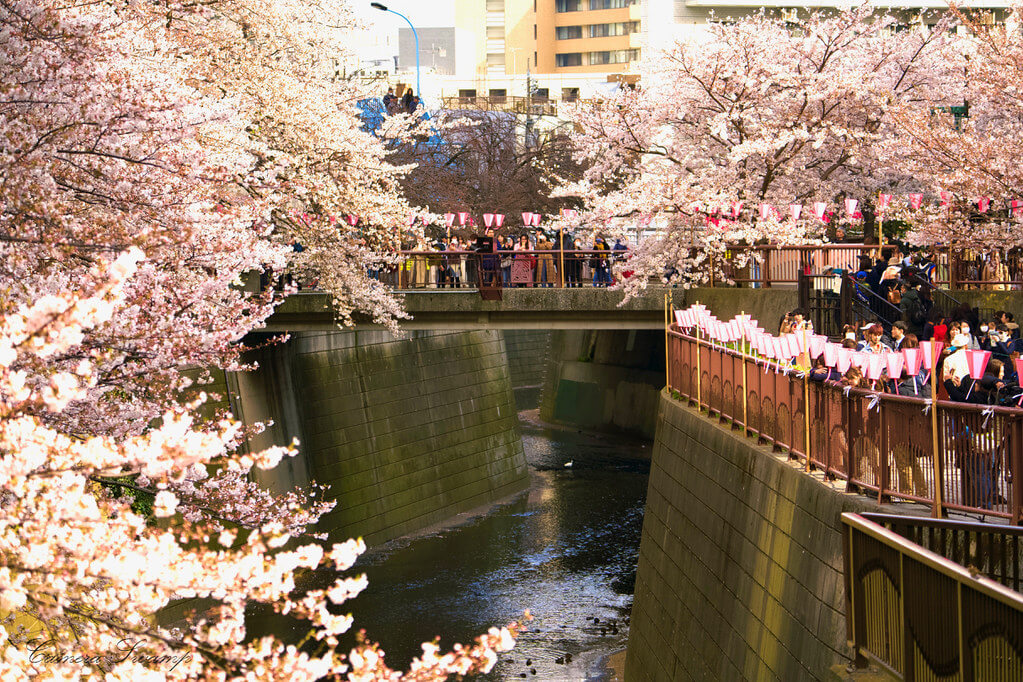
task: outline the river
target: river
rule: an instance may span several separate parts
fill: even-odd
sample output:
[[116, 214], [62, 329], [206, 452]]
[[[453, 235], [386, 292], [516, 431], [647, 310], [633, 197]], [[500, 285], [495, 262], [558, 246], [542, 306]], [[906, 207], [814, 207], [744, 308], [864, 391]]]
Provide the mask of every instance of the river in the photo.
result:
[[365, 555], [355, 568], [367, 572], [370, 587], [350, 604], [357, 628], [366, 628], [369, 637], [381, 643], [391, 667], [403, 667], [420, 652], [419, 644], [440, 635], [442, 648], [456, 641], [467, 642], [493, 625], [505, 624], [529, 609], [534, 618], [512, 652], [503, 655], [486, 680], [601, 680], [607, 656], [626, 647], [649, 466], [650, 444], [644, 441], [588, 435], [572, 429], [550, 428], [524, 418], [522, 425], [524, 450], [531, 470], [530, 492], [456, 526], [390, 543]]
[[[559, 681], [608, 680], [607, 657], [626, 648], [649, 467], [650, 443], [642, 440], [591, 434], [540, 424], [534, 410], [520, 413], [524, 451], [532, 474], [529, 491], [464, 520], [369, 549], [349, 574], [367, 573], [369, 588], [345, 605], [356, 618], [352, 633], [341, 642], [346, 651], [354, 644], [354, 632], [364, 628], [368, 638], [381, 644], [389, 667], [403, 670], [421, 651], [420, 644], [440, 636], [442, 651], [455, 642], [467, 643], [490, 627], [508, 624], [529, 609], [534, 617], [513, 651], [502, 655], [492, 672], [478, 679], [493, 681], [530, 679]], [[260, 609], [251, 613], [250, 635], [272, 632], [289, 641], [297, 641], [307, 629], [291, 619], [274, 616]], [[319, 574], [310, 581], [320, 587], [333, 581], [333, 575]]]

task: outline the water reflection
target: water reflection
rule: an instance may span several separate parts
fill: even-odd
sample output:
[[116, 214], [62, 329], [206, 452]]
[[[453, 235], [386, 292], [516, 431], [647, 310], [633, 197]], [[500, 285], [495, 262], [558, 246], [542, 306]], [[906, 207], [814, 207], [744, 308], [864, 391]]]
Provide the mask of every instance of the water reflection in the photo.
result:
[[436, 533], [393, 542], [365, 555], [355, 567], [369, 575], [369, 588], [349, 604], [358, 628], [366, 628], [369, 637], [381, 643], [391, 667], [401, 669], [420, 652], [419, 644], [442, 634], [442, 649], [456, 641], [466, 642], [492, 626], [504, 624], [530, 609], [535, 619], [513, 652], [504, 656], [487, 679], [589, 680], [601, 657], [626, 646], [628, 613], [631, 606], [649, 464], [649, 447], [642, 442], [601, 439], [574, 432], [524, 425], [524, 448], [533, 473], [530, 492], [486, 515]]

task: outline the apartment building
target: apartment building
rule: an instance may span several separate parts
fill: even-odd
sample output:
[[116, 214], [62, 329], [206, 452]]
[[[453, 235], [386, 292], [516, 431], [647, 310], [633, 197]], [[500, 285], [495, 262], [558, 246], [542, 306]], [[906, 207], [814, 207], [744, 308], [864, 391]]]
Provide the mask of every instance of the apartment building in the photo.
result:
[[625, 73], [641, 57], [643, 34], [643, 0], [456, 0], [456, 29], [485, 36], [477, 45], [478, 72], [492, 75], [543, 74], [570, 74]]

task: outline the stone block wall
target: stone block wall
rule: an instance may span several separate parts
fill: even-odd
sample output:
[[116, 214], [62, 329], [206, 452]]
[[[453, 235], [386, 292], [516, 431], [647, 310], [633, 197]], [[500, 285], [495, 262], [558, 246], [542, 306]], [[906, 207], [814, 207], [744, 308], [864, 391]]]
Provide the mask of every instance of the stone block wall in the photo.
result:
[[551, 339], [551, 332], [547, 330], [534, 330], [530, 329], [514, 330], [510, 329], [503, 331], [511, 383], [513, 388], [540, 386], [543, 380]]
[[700, 415], [662, 393], [643, 528], [626, 666], [628, 682], [687, 680], [806, 680], [826, 678], [832, 665], [847, 661], [840, 513], [877, 510], [877, 505], [863, 497], [842, 493], [815, 480], [765, 448]]
[[638, 330], [609, 330], [591, 331], [559, 330], [553, 332], [540, 401], [540, 416], [544, 421], [568, 424], [594, 429], [629, 432], [652, 439], [655, 431], [658, 395], [665, 383], [664, 364], [664, 335], [662, 331]]
[[329, 485], [339, 505], [320, 524], [336, 538], [363, 536], [369, 544], [377, 544], [418, 530], [527, 488], [528, 472], [522, 448], [503, 339], [499, 331], [438, 334], [422, 333], [397, 341], [381, 333], [307, 334], [295, 338], [290, 376], [301, 417], [302, 449], [312, 481]]

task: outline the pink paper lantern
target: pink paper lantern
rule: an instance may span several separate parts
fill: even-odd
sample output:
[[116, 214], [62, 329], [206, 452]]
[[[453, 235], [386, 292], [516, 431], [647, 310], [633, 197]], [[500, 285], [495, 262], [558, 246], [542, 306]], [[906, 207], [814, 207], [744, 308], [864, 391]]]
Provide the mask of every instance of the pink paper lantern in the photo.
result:
[[444, 216], [446, 224], [448, 227], [452, 226], [456, 217], [455, 213], [446, 213]]
[[926, 342], [920, 346], [923, 358], [923, 366], [927, 371], [932, 371], [938, 359], [944, 344], [941, 342]]
[[681, 310], [675, 310], [674, 313], [675, 317], [676, 325], [680, 328], [687, 326], [685, 323], [685, 311]]
[[763, 203], [759, 205], [760, 220], [767, 220], [773, 211], [773, 207], [769, 204]]
[[1013, 358], [1013, 361], [1018, 378], [1023, 378], [1023, 358]]
[[784, 359], [785, 355], [784, 356], [785, 351], [782, 339], [775, 337], [771, 337], [771, 349], [774, 353], [768, 355], [777, 359]]
[[983, 196], [979, 197], [977, 201], [978, 209], [981, 213], [986, 213], [990, 205], [990, 197]]
[[814, 202], [813, 207], [814, 213], [819, 220], [823, 221], [825, 216], [825, 212], [827, 208], [827, 204], [823, 202]]
[[502, 227], [505, 219], [505, 214], [494, 214], [494, 222], [497, 228]]
[[348, 224], [353, 227], [357, 225], [359, 221], [359, 216], [350, 214], [346, 216]]
[[798, 348], [798, 354], [806, 353], [809, 347], [810, 339], [810, 335], [805, 330], [801, 330], [794, 333]]
[[913, 193], [909, 195], [910, 204], [913, 209], [917, 209], [921, 208], [923, 195], [920, 193]]
[[532, 225], [535, 226], [539, 226], [541, 221], [542, 216], [538, 213], [533, 213], [532, 216]]
[[785, 336], [786, 350], [788, 357], [793, 357], [797, 356], [802, 352], [800, 348], [799, 337], [802, 335], [793, 334], [789, 334]]
[[866, 366], [864, 370], [868, 379], [872, 381], [877, 381], [886, 367], [886, 360], [883, 354], [877, 353], [871, 353], [867, 359]]
[[829, 367], [836, 367], [838, 361], [839, 353], [841, 346], [838, 344], [826, 342], [823, 349], [825, 365]]
[[950, 203], [951, 197], [951, 193], [947, 191], [940, 191], [940, 206], [946, 206]]
[[743, 202], [737, 201], [738, 202], [733, 202], [731, 206], [732, 216], [733, 219], [737, 219], [741, 213], [743, 206]]
[[414, 215], [410, 215], [408, 218], [408, 225], [410, 226], [414, 225], [418, 218], [418, 216]]
[[494, 221], [494, 214], [490, 213], [484, 213], [483, 215], [484, 223], [487, 228], [491, 227]]
[[459, 224], [463, 226], [466, 224], [466, 221], [468, 217], [468, 212], [459, 212], [458, 215]]
[[970, 375], [975, 380], [980, 380], [984, 375], [985, 370], [991, 355], [991, 351], [965, 349], [966, 359]]
[[897, 379], [901, 377], [902, 372], [905, 361], [903, 354], [899, 353], [885, 353], [884, 356], [886, 360], [888, 376], [892, 379]]
[[844, 375], [849, 369], [852, 363], [853, 355], [852, 349], [844, 348], [838, 348], [838, 355], [836, 365], [838, 372]]
[[826, 344], [826, 340], [814, 334], [809, 340], [809, 353], [812, 359], [816, 359], [825, 353]]
[[889, 206], [892, 194], [879, 193], [877, 205], [879, 209], [885, 209]]
[[905, 360], [905, 366], [907, 375], [913, 377], [917, 376], [920, 371], [921, 364], [923, 360], [923, 355], [919, 348], [902, 349], [902, 354]]
[[791, 217], [793, 221], [798, 221], [800, 217], [802, 206], [799, 204], [790, 204], [789, 209]]
[[854, 351], [852, 357], [852, 364], [865, 372], [868, 361], [868, 357], [872, 354], [861, 351]]
[[844, 204], [845, 202], [845, 208], [847, 215], [851, 217], [856, 211], [858, 204], [858, 200], [850, 198], [846, 198]]
[[523, 225], [526, 226], [530, 226], [532, 221], [532, 212], [524, 212], [521, 214]]

